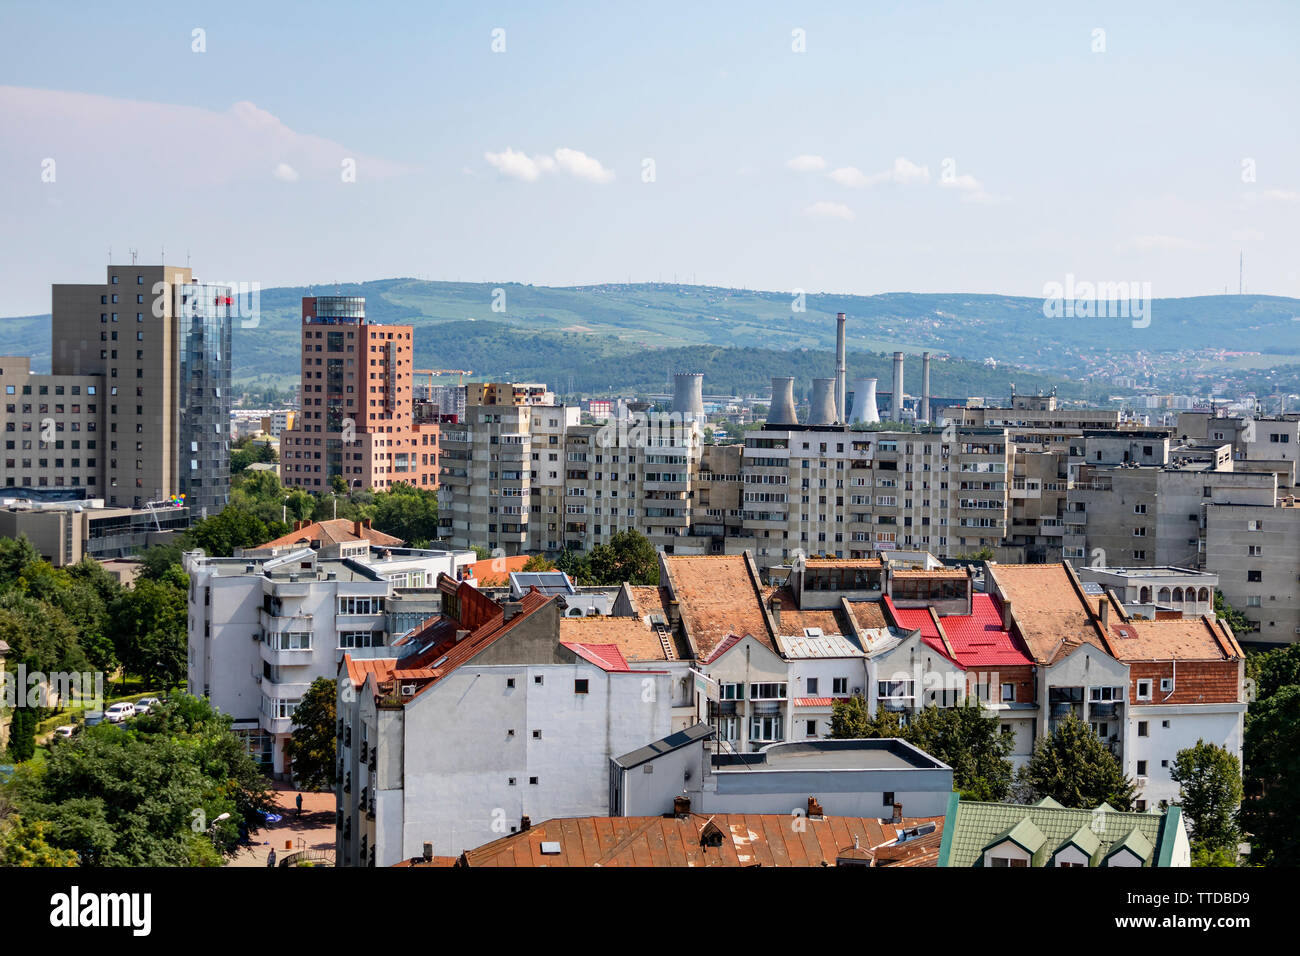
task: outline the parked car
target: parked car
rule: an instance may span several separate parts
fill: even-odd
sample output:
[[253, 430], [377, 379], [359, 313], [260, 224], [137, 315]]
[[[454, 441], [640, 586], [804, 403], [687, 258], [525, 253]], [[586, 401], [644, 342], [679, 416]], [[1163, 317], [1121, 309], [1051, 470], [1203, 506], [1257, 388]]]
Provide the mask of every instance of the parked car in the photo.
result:
[[83, 722], [86, 727], [96, 726], [104, 721], [105, 715], [103, 711], [87, 711], [83, 713]]
[[76, 730], [75, 725], [62, 725], [55, 728], [52, 741], [56, 741], [70, 738], [75, 734]]
[[130, 702], [121, 702], [110, 705], [104, 713], [104, 719], [111, 723], [121, 723], [127, 719], [136, 716], [136, 705]]
[[137, 716], [150, 713], [153, 708], [159, 705], [161, 702], [157, 697], [147, 697], [136, 701], [135, 706]]

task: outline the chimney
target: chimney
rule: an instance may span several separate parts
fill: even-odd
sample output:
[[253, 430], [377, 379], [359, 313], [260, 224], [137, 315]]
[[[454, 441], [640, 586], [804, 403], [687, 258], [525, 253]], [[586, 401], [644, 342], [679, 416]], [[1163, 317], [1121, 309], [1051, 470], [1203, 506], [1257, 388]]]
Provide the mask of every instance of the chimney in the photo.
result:
[[683, 796], [674, 797], [673, 808], [673, 815], [677, 817], [685, 817], [690, 814], [691, 804], [689, 797]]
[[821, 819], [824, 815], [824, 811], [822, 806], [814, 796], [809, 796], [807, 802], [807, 815], [809, 819]]
[[364, 526], [361, 520], [357, 520], [353, 522], [353, 532], [355, 537], [360, 538], [362, 537], [362, 531]]
[[458, 643], [470, 635], [471, 631], [467, 629], [457, 629], [455, 636], [455, 643]]
[[430, 842], [423, 842], [423, 861], [427, 863], [431, 862], [433, 858], [433, 844]]
[[896, 824], [902, 823], [903, 819], [903, 807], [901, 803], [895, 802], [893, 805], [893, 811], [892, 822]]
[[517, 601], [509, 601], [502, 604], [503, 616], [503, 623], [509, 621], [521, 612], [522, 608], [521, 602]]
[[524, 815], [521, 817], [520, 832], [526, 832], [530, 830], [531, 826], [530, 816]]
[[769, 600], [769, 607], [775, 629], [780, 635], [781, 623], [782, 600], [775, 592]]
[[837, 357], [836, 380], [836, 394], [837, 422], [845, 424], [848, 420], [846, 401], [846, 314], [840, 311], [837, 315]]
[[891, 396], [890, 420], [897, 422], [902, 421], [903, 399], [904, 364], [904, 353], [896, 350], [893, 357], [893, 380]]
[[1004, 598], [1002, 610], [1002, 624], [1004, 630], [1010, 630], [1012, 621], [1012, 603]]
[[1103, 594], [1099, 601], [1099, 609], [1100, 621], [1103, 632], [1108, 632], [1109, 626], [1109, 599]]
[[930, 352], [924, 352], [922, 356], [922, 393], [920, 415], [920, 419], [928, 423], [931, 419], [930, 410]]

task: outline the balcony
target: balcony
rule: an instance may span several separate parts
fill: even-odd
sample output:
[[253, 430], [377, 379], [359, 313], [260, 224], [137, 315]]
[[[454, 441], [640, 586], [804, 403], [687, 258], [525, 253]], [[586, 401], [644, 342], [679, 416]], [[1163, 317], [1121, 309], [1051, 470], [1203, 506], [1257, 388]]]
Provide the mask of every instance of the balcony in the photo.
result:
[[287, 650], [277, 649], [264, 639], [260, 645], [260, 656], [263, 661], [274, 666], [306, 666], [311, 664], [313, 660], [313, 652], [312, 648]]

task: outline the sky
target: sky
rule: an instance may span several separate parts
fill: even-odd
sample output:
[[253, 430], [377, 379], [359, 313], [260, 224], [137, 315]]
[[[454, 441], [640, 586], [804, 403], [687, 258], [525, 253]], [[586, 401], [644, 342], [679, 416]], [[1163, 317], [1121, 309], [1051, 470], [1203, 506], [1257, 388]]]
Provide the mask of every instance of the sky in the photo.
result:
[[51, 282], [101, 282], [107, 260], [190, 263], [202, 279], [276, 286], [414, 276], [430, 279], [563, 285], [659, 280], [811, 293], [968, 292], [1041, 296], [1049, 282], [1149, 282], [1154, 298], [1236, 292], [1240, 253], [1248, 292], [1300, 297], [1300, 60], [1294, 54], [1300, 3], [990, 3], [489, 3], [24, 3], [2, 0], [0, 25], [0, 316], [48, 312]]

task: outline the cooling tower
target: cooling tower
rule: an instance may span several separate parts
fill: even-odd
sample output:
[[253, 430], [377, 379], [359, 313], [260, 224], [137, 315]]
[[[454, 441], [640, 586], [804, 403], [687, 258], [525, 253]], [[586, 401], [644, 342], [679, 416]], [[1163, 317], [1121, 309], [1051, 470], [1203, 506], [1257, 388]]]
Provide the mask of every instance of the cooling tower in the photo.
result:
[[797, 423], [796, 409], [793, 394], [794, 379], [790, 377], [772, 377], [772, 400], [766, 420], [768, 424], [793, 424]]
[[853, 388], [854, 395], [852, 416], [849, 424], [874, 424], [880, 421], [878, 412], [876, 391], [877, 383], [877, 378], [856, 379]]
[[836, 421], [841, 423], [848, 422], [848, 411], [846, 401], [846, 314], [840, 311], [837, 315], [837, 358], [836, 381], [836, 408], [837, 412]]
[[919, 420], [927, 422], [931, 421], [930, 410], [930, 352], [924, 352], [922, 356], [922, 390]]
[[813, 389], [809, 416], [807, 421], [808, 425], [832, 425], [836, 419], [836, 413], [834, 391], [836, 380], [832, 378], [814, 378], [812, 382]]
[[674, 378], [674, 397], [672, 405], [672, 412], [681, 415], [685, 418], [695, 418], [702, 419], [704, 415], [702, 396], [702, 373], [675, 373]]
[[893, 361], [894, 366], [893, 373], [893, 380], [891, 396], [890, 421], [898, 422], [902, 420], [903, 399], [904, 353], [896, 350]]

